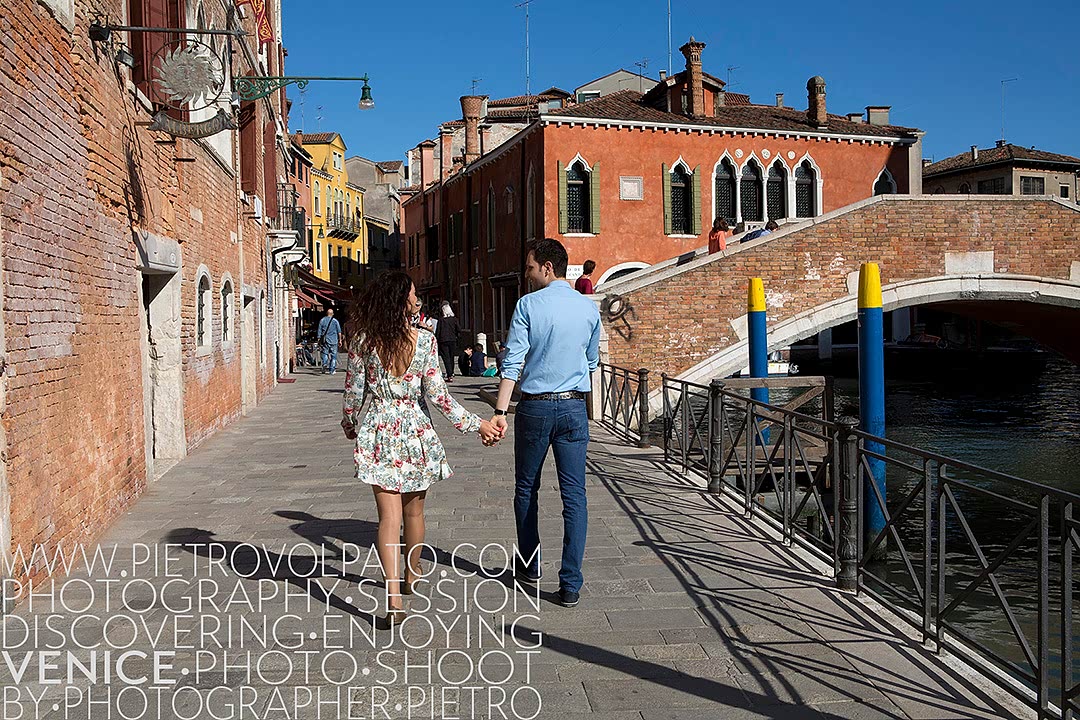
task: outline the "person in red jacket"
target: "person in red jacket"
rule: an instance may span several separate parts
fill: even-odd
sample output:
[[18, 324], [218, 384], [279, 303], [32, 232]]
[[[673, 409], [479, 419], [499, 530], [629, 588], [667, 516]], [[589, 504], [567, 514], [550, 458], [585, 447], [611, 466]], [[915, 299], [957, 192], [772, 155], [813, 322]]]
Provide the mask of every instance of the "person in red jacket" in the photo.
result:
[[594, 293], [594, 287], [591, 278], [591, 273], [595, 270], [596, 264], [594, 260], [587, 260], [583, 266], [583, 274], [575, 281], [575, 288], [579, 293], [587, 295]]

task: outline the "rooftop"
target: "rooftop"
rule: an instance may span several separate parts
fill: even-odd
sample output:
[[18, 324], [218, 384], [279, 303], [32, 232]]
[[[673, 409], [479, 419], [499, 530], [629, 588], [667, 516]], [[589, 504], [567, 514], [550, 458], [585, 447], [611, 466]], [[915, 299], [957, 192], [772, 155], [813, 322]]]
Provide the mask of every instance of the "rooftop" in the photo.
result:
[[332, 132], [317, 132], [315, 133], [303, 133], [302, 138], [303, 144], [307, 145], [312, 144], [324, 144], [332, 142], [338, 135], [338, 133]]
[[924, 178], [990, 165], [1012, 162], [1073, 165], [1075, 170], [1080, 170], [1080, 158], [1009, 144], [987, 149], [979, 149], [975, 152], [969, 150], [923, 167]]
[[563, 109], [547, 112], [545, 116], [553, 119], [566, 118], [580, 118], [675, 125], [693, 125], [774, 131], [808, 132], [858, 136], [903, 137], [915, 137], [918, 131], [913, 128], [890, 125], [885, 126], [851, 121], [840, 115], [828, 115], [828, 128], [820, 130], [809, 119], [805, 111], [784, 107], [751, 104], [748, 97], [728, 92], [726, 105], [717, 108], [714, 117], [690, 116], [665, 111], [643, 102], [643, 95], [635, 91], [623, 90]]

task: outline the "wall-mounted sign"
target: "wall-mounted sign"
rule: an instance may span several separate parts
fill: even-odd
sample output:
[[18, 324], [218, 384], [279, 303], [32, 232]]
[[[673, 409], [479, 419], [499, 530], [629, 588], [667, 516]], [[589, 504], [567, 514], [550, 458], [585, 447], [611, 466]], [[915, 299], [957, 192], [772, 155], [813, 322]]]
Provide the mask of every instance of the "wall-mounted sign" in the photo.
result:
[[232, 116], [224, 112], [224, 110], [220, 110], [216, 116], [208, 120], [197, 122], [185, 122], [169, 116], [165, 111], [160, 111], [155, 114], [149, 128], [150, 130], [163, 131], [172, 136], [193, 139], [208, 137], [215, 135], [223, 131], [236, 129], [236, 124]]

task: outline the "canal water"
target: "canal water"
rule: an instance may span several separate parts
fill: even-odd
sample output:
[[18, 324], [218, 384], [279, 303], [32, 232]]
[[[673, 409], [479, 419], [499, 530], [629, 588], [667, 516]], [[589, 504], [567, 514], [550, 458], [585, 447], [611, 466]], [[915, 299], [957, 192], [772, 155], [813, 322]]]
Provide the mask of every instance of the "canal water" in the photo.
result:
[[[886, 436], [892, 440], [1065, 491], [1080, 494], [1080, 367], [1054, 356], [1042, 373], [1032, 376], [1008, 375], [989, 367], [943, 370], [934, 377], [916, 380], [889, 375], [886, 393]], [[977, 579], [983, 568], [958, 516], [962, 515], [988, 563], [993, 562], [1036, 517], [1039, 493], [1012, 483], [988, 481], [983, 475], [955, 473], [973, 485], [1028, 505], [1027, 509], [973, 490], [955, 489], [959, 511], [949, 506], [946, 535], [947, 561], [945, 607]], [[976, 640], [1026, 672], [1032, 668], [989, 582], [982, 580], [976, 590], [947, 615], [952, 628]], [[1037, 649], [1038, 535], [1031, 531], [995, 572], [1000, 588], [1033, 652]], [[1051, 683], [1056, 690], [1061, 685], [1061, 658], [1062, 546], [1054, 539], [1060, 528], [1060, 504], [1053, 504], [1050, 511], [1049, 626]], [[918, 497], [898, 518], [903, 543], [920, 581], [923, 557], [923, 497]], [[893, 539], [877, 570], [913, 599], [918, 593]], [[889, 465], [887, 471], [888, 507], [895, 516], [905, 495], [919, 484], [919, 474]], [[857, 381], [838, 377], [835, 382], [837, 414], [857, 414]], [[1080, 604], [1080, 585], [1075, 578], [1069, 589]], [[1075, 620], [1070, 633], [1080, 647], [1080, 627]], [[1075, 661], [1071, 670], [1074, 682], [1080, 682], [1080, 672]], [[890, 452], [898, 460], [920, 460]]]

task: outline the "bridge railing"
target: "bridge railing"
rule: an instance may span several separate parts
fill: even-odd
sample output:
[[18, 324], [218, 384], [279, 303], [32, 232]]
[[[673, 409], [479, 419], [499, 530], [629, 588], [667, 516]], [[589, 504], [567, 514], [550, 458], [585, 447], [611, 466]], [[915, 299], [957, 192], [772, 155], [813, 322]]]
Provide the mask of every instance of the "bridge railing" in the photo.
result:
[[[1078, 628], [1074, 600], [1080, 581], [1073, 572], [1080, 549], [1080, 496], [856, 430], [854, 420], [833, 421], [828, 393], [815, 378], [768, 379], [771, 388], [801, 382], [821, 403], [792, 400], [783, 406], [759, 402], [740, 393], [756, 381], [720, 380], [704, 385], [662, 376], [663, 415], [655, 421], [667, 463], [708, 480], [709, 489], [734, 500], [745, 514], [773, 525], [785, 544], [802, 546], [832, 565], [838, 587], [872, 596], [922, 632], [923, 640], [964, 658], [1037, 711], [1039, 718], [1080, 718], [1080, 666], [1074, 646]], [[876, 530], [867, 529], [868, 517], [879, 514], [884, 519]], [[625, 402], [605, 406], [625, 411]], [[886, 480], [883, 494], [874, 480]]]
[[618, 435], [636, 442], [639, 447], [648, 447], [650, 443], [649, 432], [649, 373], [647, 369], [632, 370], [608, 364], [601, 364], [599, 368], [601, 381], [600, 396], [601, 423]]

